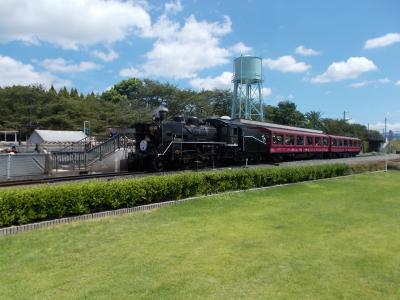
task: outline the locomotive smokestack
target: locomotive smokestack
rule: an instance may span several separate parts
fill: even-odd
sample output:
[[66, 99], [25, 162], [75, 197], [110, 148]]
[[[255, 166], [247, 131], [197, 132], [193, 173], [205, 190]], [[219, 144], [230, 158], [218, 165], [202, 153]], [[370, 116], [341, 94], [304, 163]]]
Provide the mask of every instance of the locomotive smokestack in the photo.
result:
[[162, 121], [167, 119], [167, 114], [168, 110], [165, 106], [161, 105], [156, 109], [154, 110], [153, 115], [154, 120], [158, 121]]

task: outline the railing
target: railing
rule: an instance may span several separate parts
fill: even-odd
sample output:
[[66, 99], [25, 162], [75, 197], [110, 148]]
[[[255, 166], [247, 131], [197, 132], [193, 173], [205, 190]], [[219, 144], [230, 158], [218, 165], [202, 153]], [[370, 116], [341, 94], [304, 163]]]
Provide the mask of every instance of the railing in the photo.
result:
[[59, 151], [52, 153], [53, 159], [53, 169], [67, 169], [78, 170], [85, 169], [90, 165], [99, 160], [103, 159], [120, 148], [126, 146], [126, 139], [118, 134], [111, 137], [105, 136], [88, 137], [82, 140], [72, 144]]
[[87, 164], [86, 156], [86, 152], [53, 152], [52, 155], [52, 168], [57, 170], [60, 169], [67, 169], [76, 170], [85, 169]]
[[104, 141], [100, 142], [96, 145], [87, 151], [86, 152], [87, 165], [93, 164], [96, 160], [101, 160], [106, 156], [120, 148], [121, 140], [120, 136], [118, 135], [114, 135], [116, 136], [111, 137]]

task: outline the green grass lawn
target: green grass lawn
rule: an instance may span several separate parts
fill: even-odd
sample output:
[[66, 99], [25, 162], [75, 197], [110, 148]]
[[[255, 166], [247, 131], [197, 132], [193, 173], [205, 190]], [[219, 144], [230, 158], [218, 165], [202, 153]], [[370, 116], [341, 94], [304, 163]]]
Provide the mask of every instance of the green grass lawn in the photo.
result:
[[400, 172], [389, 172], [363, 175], [261, 190], [207, 197], [154, 211], [64, 225], [0, 238], [0, 299], [192, 299], [201, 298], [226, 299], [400, 299]]

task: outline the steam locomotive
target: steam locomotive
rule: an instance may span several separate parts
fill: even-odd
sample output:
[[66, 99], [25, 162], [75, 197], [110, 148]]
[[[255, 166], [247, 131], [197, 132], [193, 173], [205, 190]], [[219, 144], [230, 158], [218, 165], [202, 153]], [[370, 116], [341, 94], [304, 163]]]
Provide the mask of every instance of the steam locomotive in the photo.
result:
[[361, 151], [361, 144], [359, 139], [349, 137], [328, 135], [321, 131], [275, 124], [225, 117], [200, 120], [195, 117], [186, 118], [178, 116], [171, 121], [166, 121], [167, 108], [160, 107], [151, 123], [139, 123], [134, 126], [136, 145], [136, 151], [129, 153], [128, 164], [130, 170], [141, 169], [151, 169], [157, 171], [161, 171], [167, 168], [195, 168], [207, 166], [215, 166], [231, 164], [258, 163], [262, 161], [270, 161], [277, 162], [289, 159], [322, 158], [347, 157], [354, 156]]

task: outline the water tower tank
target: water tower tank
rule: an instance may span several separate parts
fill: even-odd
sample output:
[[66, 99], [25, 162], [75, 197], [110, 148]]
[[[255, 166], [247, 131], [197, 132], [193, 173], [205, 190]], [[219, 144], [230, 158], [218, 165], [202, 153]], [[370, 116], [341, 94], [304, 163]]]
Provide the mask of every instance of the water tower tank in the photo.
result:
[[233, 82], [244, 82], [253, 83], [262, 81], [262, 60], [260, 57], [250, 56], [240, 56], [234, 60], [234, 77]]

